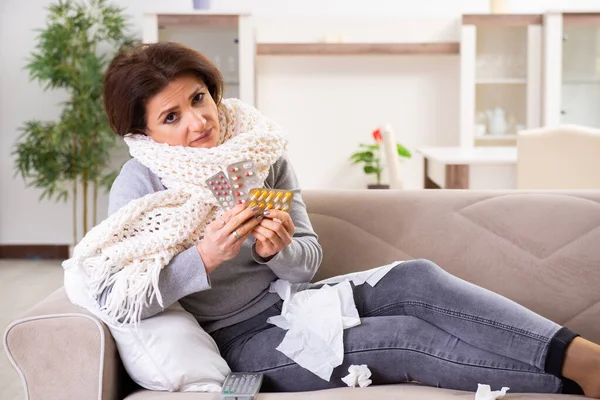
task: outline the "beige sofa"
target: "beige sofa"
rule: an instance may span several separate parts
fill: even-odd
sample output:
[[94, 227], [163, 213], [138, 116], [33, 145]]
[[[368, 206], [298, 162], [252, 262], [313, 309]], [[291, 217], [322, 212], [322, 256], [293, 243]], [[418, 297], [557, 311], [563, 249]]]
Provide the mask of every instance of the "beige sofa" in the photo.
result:
[[[377, 266], [396, 260], [430, 258], [455, 275], [500, 293], [561, 324], [566, 324], [586, 338], [600, 342], [600, 191], [572, 192], [483, 192], [442, 191], [306, 191], [304, 195], [311, 218], [324, 249], [324, 261], [316, 279]], [[5, 342], [9, 356], [21, 376], [27, 399], [105, 399], [126, 398], [130, 400], [171, 399], [219, 399], [217, 394], [151, 392], [134, 388], [123, 369], [114, 342], [105, 326], [84, 310], [70, 304], [62, 288], [40, 303], [7, 329]], [[474, 399], [473, 393], [402, 384], [391, 386], [374, 386], [364, 389], [345, 388], [309, 393], [261, 394], [258, 399], [352, 399], [365, 398], [390, 399]], [[574, 399], [582, 397], [561, 395], [511, 394], [508, 399]]]

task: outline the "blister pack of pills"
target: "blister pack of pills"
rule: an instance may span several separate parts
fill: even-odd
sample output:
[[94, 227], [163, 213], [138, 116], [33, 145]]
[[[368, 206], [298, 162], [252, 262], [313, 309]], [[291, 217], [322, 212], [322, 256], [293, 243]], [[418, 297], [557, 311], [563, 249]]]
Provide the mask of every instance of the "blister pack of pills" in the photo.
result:
[[233, 207], [236, 203], [232, 191], [232, 187], [228, 179], [226, 174], [224, 172], [220, 172], [210, 177], [206, 182], [206, 184], [218, 201], [222, 208], [226, 211]]
[[254, 162], [251, 160], [246, 160], [227, 166], [227, 172], [232, 190], [232, 194], [235, 204], [241, 204], [245, 203], [250, 190], [259, 186], [260, 182], [258, 180]]
[[293, 192], [285, 190], [262, 188], [252, 188], [249, 193], [247, 200], [249, 208], [258, 205], [263, 210], [275, 209], [290, 213], [292, 205], [293, 197]]

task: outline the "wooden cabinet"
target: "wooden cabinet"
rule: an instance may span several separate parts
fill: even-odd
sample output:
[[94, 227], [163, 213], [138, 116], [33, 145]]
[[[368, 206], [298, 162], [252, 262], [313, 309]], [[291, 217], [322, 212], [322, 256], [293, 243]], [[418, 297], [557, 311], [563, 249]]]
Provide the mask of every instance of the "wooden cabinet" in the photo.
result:
[[143, 43], [151, 43], [171, 41], [184, 44], [201, 52], [213, 61], [222, 73], [225, 81], [224, 97], [235, 97], [251, 105], [255, 105], [255, 60], [256, 48], [253, 23], [251, 16], [244, 14], [219, 14], [207, 12], [193, 12], [182, 14], [154, 13], [144, 13], [143, 36]]

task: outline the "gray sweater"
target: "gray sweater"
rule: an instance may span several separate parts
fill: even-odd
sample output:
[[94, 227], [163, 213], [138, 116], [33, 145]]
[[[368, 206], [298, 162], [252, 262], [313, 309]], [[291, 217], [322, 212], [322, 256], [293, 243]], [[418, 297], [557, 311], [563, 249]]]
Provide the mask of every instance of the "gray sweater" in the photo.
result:
[[[294, 283], [309, 282], [317, 271], [322, 259], [322, 251], [302, 200], [297, 178], [290, 163], [284, 155], [273, 165], [265, 182], [265, 187], [290, 190], [294, 192], [293, 203], [290, 215], [296, 228], [292, 243], [268, 261], [260, 257], [254, 250], [255, 239], [251, 236], [244, 242], [237, 257], [220, 265], [208, 276], [197, 248], [193, 246], [179, 254], [160, 273], [159, 288], [163, 301], [162, 307], [155, 301], [142, 311], [142, 319], [154, 315], [178, 301], [188, 312], [192, 313], [206, 331], [210, 332], [245, 320], [262, 312], [277, 302], [279, 298], [277, 294], [269, 292], [270, 283], [280, 278]], [[136, 160], [132, 158], [124, 165], [111, 189], [109, 200], [109, 216], [136, 198], [165, 189], [157, 175]], [[102, 305], [110, 291], [110, 287], [99, 300]]]

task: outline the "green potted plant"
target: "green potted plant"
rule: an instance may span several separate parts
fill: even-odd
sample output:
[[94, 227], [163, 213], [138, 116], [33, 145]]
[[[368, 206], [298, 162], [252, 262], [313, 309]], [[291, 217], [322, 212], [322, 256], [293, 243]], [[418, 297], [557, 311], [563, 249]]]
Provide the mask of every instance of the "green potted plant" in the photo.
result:
[[[14, 147], [16, 168], [28, 185], [42, 189], [41, 199], [45, 198], [65, 201], [71, 196], [73, 207], [73, 244], [77, 243], [78, 189], [82, 191], [82, 202], [83, 236], [88, 230], [88, 202], [92, 202], [92, 224], [96, 225], [98, 187], [109, 188], [117, 174], [109, 165], [111, 150], [117, 145], [116, 136], [112, 133], [103, 109], [102, 90], [104, 71], [115, 52], [134, 42], [127, 34], [127, 22], [122, 8], [109, 4], [106, 0], [60, 0], [49, 6], [45, 29], [39, 30], [36, 46], [26, 67], [31, 80], [37, 81], [47, 90], [60, 90], [67, 93], [68, 97], [63, 106], [60, 116], [56, 121], [28, 120], [20, 128], [22, 133]], [[91, 187], [92, 193], [91, 198], [88, 192]]]
[[[381, 177], [384, 167], [382, 160], [382, 155], [381, 146], [383, 142], [383, 137], [380, 129], [377, 129], [371, 133], [375, 144], [359, 144], [360, 149], [352, 154], [350, 158], [353, 164], [364, 163], [363, 170], [366, 175], [375, 175], [376, 184], [368, 184], [368, 189], [389, 189], [389, 184], [382, 184]], [[412, 156], [408, 149], [400, 144], [396, 144], [397, 152], [399, 157], [407, 158], [411, 158]]]

